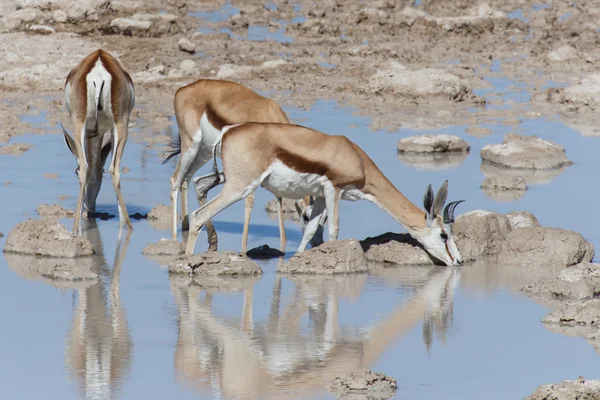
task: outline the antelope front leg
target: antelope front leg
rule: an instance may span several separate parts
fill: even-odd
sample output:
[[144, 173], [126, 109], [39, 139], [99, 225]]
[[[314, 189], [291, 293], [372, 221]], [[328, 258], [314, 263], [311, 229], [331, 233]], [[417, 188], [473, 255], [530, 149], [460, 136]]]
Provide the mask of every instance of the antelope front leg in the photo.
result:
[[254, 193], [252, 193], [246, 197], [245, 202], [245, 211], [243, 231], [242, 238], [242, 253], [247, 253], [247, 242], [249, 230], [249, 224], [252, 210], [254, 202]]
[[[214, 172], [194, 179], [194, 185], [198, 202], [201, 209], [206, 204], [207, 194], [209, 190], [225, 182], [224, 175], [220, 172]], [[215, 229], [212, 220], [207, 220], [206, 225], [209, 247], [208, 251], [217, 251], [218, 247], [218, 237]]]
[[284, 253], [285, 253], [285, 248], [287, 240], [285, 230], [283, 212], [283, 208], [282, 201], [283, 203], [283, 198], [279, 197], [276, 198], [278, 219], [280, 235], [280, 251]]
[[118, 202], [119, 214], [121, 224], [125, 223], [129, 229], [133, 229], [128, 213], [121, 191], [120, 180], [120, 162], [127, 139], [127, 119], [115, 125], [112, 138], [114, 147], [113, 150], [113, 154], [109, 171], [111, 176], [114, 189], [115, 190]]

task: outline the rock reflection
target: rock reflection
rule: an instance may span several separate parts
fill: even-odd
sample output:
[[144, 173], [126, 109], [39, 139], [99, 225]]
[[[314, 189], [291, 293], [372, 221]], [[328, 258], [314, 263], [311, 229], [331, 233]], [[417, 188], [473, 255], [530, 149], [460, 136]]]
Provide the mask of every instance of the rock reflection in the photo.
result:
[[569, 167], [565, 166], [559, 168], [544, 170], [511, 169], [502, 167], [486, 162], [482, 162], [480, 169], [481, 171], [486, 177], [499, 176], [519, 177], [523, 179], [527, 185], [538, 185], [548, 183], [557, 177]]
[[101, 278], [96, 285], [78, 289], [78, 303], [74, 311], [72, 326], [66, 342], [65, 358], [68, 371], [75, 377], [79, 387], [84, 393], [86, 399], [112, 398], [119, 385], [124, 379], [130, 368], [133, 344], [129, 330], [127, 318], [120, 299], [120, 274], [122, 265], [130, 239], [131, 231], [127, 231], [122, 250], [119, 236], [112, 272], [108, 268], [99, 231], [94, 220], [87, 220], [84, 234], [95, 246], [97, 254], [93, 259], [94, 265], [92, 270], [101, 276], [108, 273], [111, 277], [110, 290], [106, 290], [105, 283]]
[[[174, 357], [176, 375], [180, 381], [202, 392], [233, 398], [304, 398], [322, 391], [332, 379], [360, 368], [369, 367], [399, 338], [423, 320], [423, 339], [427, 348], [431, 346], [434, 330], [443, 339], [452, 320], [453, 296], [460, 277], [460, 269], [431, 267], [415, 288], [410, 298], [372, 326], [353, 327], [340, 324], [338, 312], [340, 298], [359, 299], [368, 278], [366, 275], [329, 277], [306, 276], [289, 278], [294, 285], [294, 292], [285, 303], [281, 294], [283, 277], [279, 275], [275, 278], [268, 316], [262, 321], [255, 322], [252, 312], [253, 304], [252, 288], [257, 279], [219, 278], [221, 285], [215, 286], [216, 280], [209, 285], [187, 278], [171, 277], [171, 289], [179, 309], [179, 335]], [[233, 325], [230, 319], [217, 315], [211, 308], [212, 295], [216, 290], [225, 292], [244, 291], [244, 304], [240, 315]]]
[[461, 165], [470, 154], [467, 152], [452, 152], [425, 154], [398, 152], [398, 159], [405, 165], [421, 170], [442, 170], [455, 168]]

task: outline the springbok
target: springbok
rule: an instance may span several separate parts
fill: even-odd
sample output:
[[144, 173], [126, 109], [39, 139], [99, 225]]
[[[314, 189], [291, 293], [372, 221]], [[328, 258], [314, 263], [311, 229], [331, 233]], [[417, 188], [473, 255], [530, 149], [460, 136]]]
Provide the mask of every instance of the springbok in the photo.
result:
[[64, 89], [67, 110], [72, 120], [74, 137], [70, 136], [61, 124], [66, 145], [78, 162], [76, 171], [80, 185], [73, 231], [81, 234], [81, 223], [83, 208], [89, 213], [95, 211], [96, 201], [102, 182], [103, 168], [109, 153], [113, 152], [109, 171], [117, 197], [120, 222], [132, 230], [132, 227], [120, 187], [120, 162], [127, 139], [129, 118], [135, 103], [134, 86], [130, 76], [123, 68], [118, 60], [102, 49], [98, 49], [83, 59], [67, 76]]
[[[179, 134], [170, 146], [171, 150], [163, 163], [180, 153], [177, 166], [171, 178], [171, 217], [172, 239], [177, 240], [177, 197], [181, 191], [182, 230], [187, 230], [189, 225], [188, 194], [188, 186], [193, 175], [212, 158], [214, 144], [220, 137], [222, 129], [226, 126], [246, 122], [266, 122], [289, 123], [288, 118], [279, 105], [271, 99], [262, 96], [240, 84], [223, 80], [201, 79], [177, 90], [174, 100], [175, 113]], [[200, 177], [194, 180], [197, 199], [201, 207], [205, 203], [208, 190], [222, 183], [225, 179], [217, 179], [204, 186], [197, 183], [207, 181]], [[249, 194], [245, 201], [245, 213], [242, 240], [242, 251], [246, 252], [250, 217], [255, 195]], [[278, 196], [277, 201], [281, 251], [284, 250], [286, 240], [282, 210], [282, 198]], [[206, 223], [209, 246], [209, 250], [217, 250], [218, 238], [212, 223], [209, 219]]]
[[340, 198], [351, 201], [368, 200], [380, 207], [406, 228], [415, 239], [420, 242], [428, 253], [449, 266], [461, 264], [462, 259], [453, 239], [454, 208], [463, 200], [449, 203], [443, 208], [447, 198], [448, 180], [441, 186], [435, 198], [430, 184], [424, 198], [424, 212], [411, 202], [391, 183], [362, 149], [344, 136], [331, 136], [312, 129], [296, 125], [272, 123], [244, 123], [223, 129], [222, 137], [214, 146], [215, 168], [213, 175], [218, 174], [216, 167], [216, 156], [219, 146], [222, 160], [225, 183], [221, 192], [205, 205], [192, 213], [186, 253], [192, 255], [199, 231], [207, 221], [226, 208], [249, 195], [261, 185], [278, 197], [300, 199], [306, 196], [315, 196], [315, 201], [298, 252], [302, 252], [320, 225], [328, 218], [329, 240], [336, 240], [338, 236]]

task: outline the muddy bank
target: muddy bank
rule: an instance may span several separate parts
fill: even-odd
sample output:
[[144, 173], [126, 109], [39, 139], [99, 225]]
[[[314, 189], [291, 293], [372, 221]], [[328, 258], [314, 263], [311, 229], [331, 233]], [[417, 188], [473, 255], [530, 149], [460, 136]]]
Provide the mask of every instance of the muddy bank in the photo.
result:
[[595, 399], [600, 397], [600, 380], [586, 380], [582, 377], [580, 377], [576, 380], [568, 380], [555, 384], [548, 384], [539, 386], [534, 393], [525, 398], [527, 400], [573, 400], [578, 399], [582, 400], [587, 399]]

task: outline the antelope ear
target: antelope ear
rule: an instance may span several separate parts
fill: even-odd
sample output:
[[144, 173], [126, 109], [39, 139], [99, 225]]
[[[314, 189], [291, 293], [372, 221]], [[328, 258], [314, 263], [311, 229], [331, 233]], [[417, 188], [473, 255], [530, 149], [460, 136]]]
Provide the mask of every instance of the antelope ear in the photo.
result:
[[429, 184], [425, 193], [423, 201], [424, 207], [426, 214], [426, 219], [429, 221], [433, 220], [433, 209], [434, 197], [432, 188], [431, 184]]
[[60, 123], [61, 129], [62, 127], [63, 136], [65, 143], [67, 147], [74, 156], [76, 156], [75, 151], [75, 143], [73, 139], [67, 132], [62, 124], [63, 123]]
[[435, 197], [433, 208], [433, 212], [434, 216], [441, 215], [443, 208], [447, 198], [448, 192], [448, 180], [445, 180], [445, 181], [440, 188], [437, 193]]

